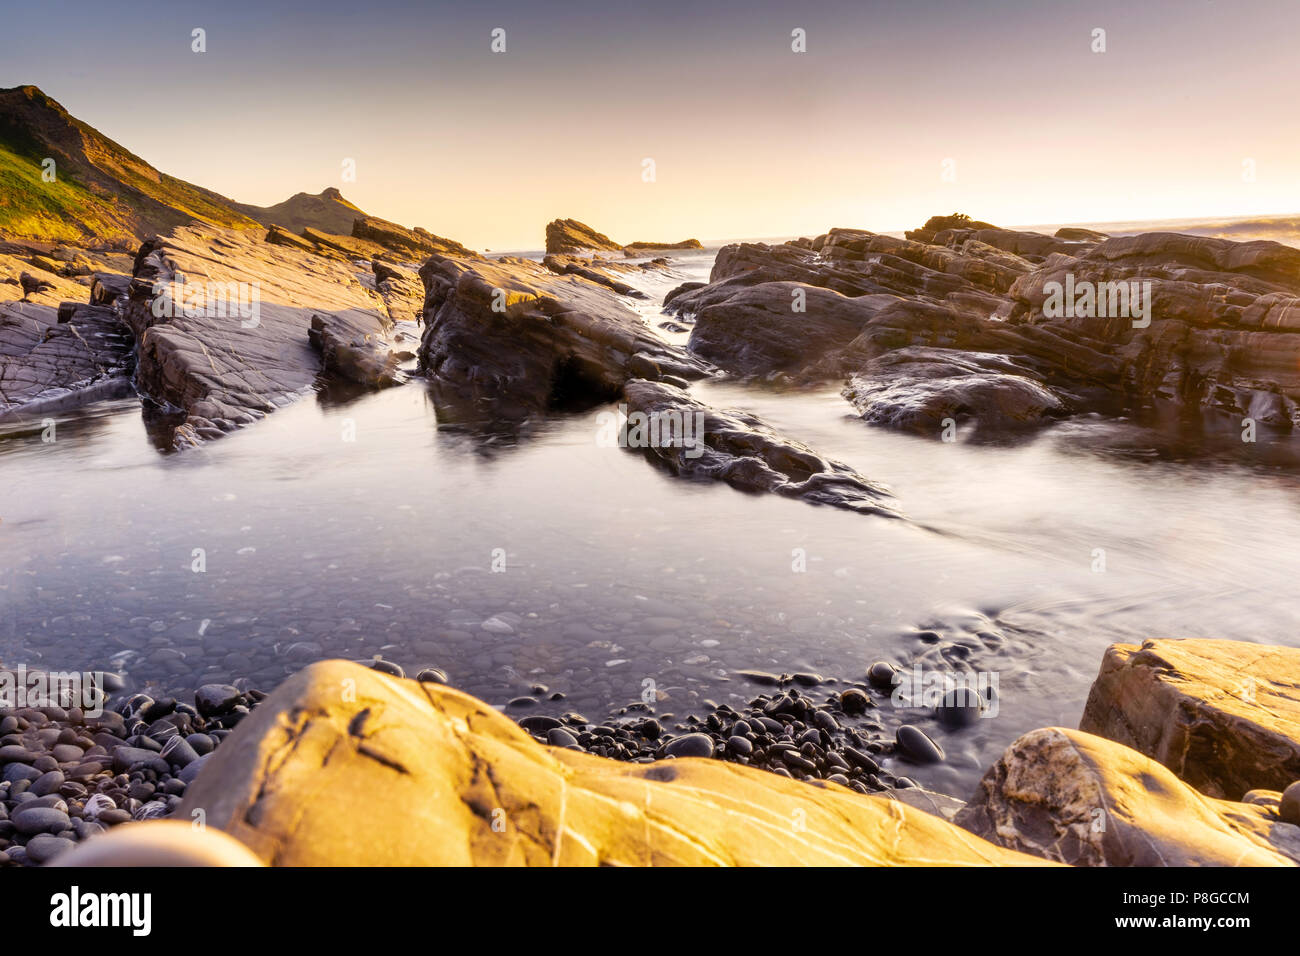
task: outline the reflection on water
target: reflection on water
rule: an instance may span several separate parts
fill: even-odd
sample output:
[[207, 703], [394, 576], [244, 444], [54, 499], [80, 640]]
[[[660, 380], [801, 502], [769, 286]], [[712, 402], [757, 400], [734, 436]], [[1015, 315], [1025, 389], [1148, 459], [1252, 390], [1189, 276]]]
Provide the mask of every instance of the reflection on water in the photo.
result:
[[[1264, 435], [1254, 447], [1203, 433], [1198, 461], [1178, 461], [1177, 444], [1131, 423], [1072, 422], [1014, 447], [952, 445], [875, 430], [852, 418], [836, 387], [782, 394], [737, 384], [701, 383], [693, 391], [708, 403], [758, 413], [780, 430], [890, 486], [911, 522], [888, 521], [671, 478], [628, 451], [597, 446], [596, 410], [552, 419], [515, 443], [494, 444], [439, 423], [426, 389], [418, 384], [339, 402], [303, 401], [234, 436], [179, 455], [162, 456], [151, 446], [138, 402], [118, 399], [61, 416], [55, 443], [43, 443], [39, 429], [12, 427], [0, 442], [5, 491], [0, 508], [0, 661], [70, 669], [110, 667], [172, 691], [246, 675], [267, 689], [310, 659], [382, 655], [407, 667], [441, 666], [454, 684], [499, 705], [541, 683], [568, 698], [540, 707], [579, 711], [596, 720], [639, 697], [647, 678], [667, 695], [659, 708], [684, 718], [707, 699], [736, 702], [760, 690], [728, 675], [737, 670], [806, 671], [857, 681], [876, 658], [997, 672], [1000, 713], [970, 729], [945, 734], [915, 710], [883, 715], [925, 725], [950, 751], [950, 765], [907, 773], [928, 784], [963, 796], [1011, 738], [1037, 725], [1075, 724], [1107, 643], [1158, 637], [1217, 637], [1296, 644], [1300, 614], [1291, 594], [1300, 527], [1290, 441]], [[792, 571], [798, 548], [806, 555], [806, 572]]]

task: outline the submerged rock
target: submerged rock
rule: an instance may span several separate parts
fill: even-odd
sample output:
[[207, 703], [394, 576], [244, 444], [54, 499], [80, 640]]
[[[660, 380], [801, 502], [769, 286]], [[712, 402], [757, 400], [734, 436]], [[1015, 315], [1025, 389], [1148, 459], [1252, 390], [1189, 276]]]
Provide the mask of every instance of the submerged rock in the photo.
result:
[[1138, 646], [1117, 644], [1107, 649], [1099, 674], [1090, 691], [1079, 729], [1122, 743], [1160, 762], [1183, 780], [1207, 795], [1235, 799], [1254, 789], [1281, 791], [1300, 778], [1300, 649], [1231, 641], [1191, 639], [1147, 641]]
[[[634, 379], [626, 384], [622, 394], [630, 412], [643, 414], [649, 422], [659, 422], [660, 442], [651, 444], [627, 441], [674, 474], [700, 479], [720, 480], [743, 490], [772, 493], [864, 513], [900, 517], [892, 505], [890, 492], [841, 463], [825, 459], [803, 444], [779, 436], [757, 417], [737, 412], [719, 412], [691, 398], [683, 389], [662, 383]], [[662, 436], [674, 434], [675, 423], [689, 423], [690, 437], [683, 431], [669, 444]]]

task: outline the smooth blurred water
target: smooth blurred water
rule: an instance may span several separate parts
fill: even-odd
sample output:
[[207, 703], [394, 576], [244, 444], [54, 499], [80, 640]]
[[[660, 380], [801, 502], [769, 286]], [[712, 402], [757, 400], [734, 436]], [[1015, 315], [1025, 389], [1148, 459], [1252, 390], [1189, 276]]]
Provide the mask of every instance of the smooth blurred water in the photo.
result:
[[[1075, 725], [1106, 645], [1155, 637], [1215, 637], [1300, 644], [1300, 609], [1292, 596], [1300, 523], [1292, 442], [1264, 435], [1256, 446], [1218, 436], [1093, 421], [1071, 423], [1010, 447], [950, 444], [876, 430], [856, 420], [835, 386], [791, 393], [716, 381], [693, 387], [702, 400], [759, 414], [779, 430], [891, 487], [910, 522], [892, 521], [672, 478], [631, 451], [597, 445], [597, 410], [550, 419], [518, 444], [491, 443], [439, 424], [424, 384], [414, 383], [337, 406], [312, 397], [228, 438], [173, 456], [154, 450], [134, 399], [105, 402], [61, 415], [55, 443], [42, 443], [39, 430], [12, 427], [0, 437], [0, 661], [69, 669], [111, 668], [152, 689], [177, 691], [247, 675], [265, 690], [310, 659], [383, 655], [407, 668], [444, 667], [454, 685], [500, 705], [540, 682], [568, 697], [538, 709], [579, 711], [596, 720], [639, 698], [648, 679], [667, 696], [657, 708], [683, 718], [707, 699], [736, 703], [761, 690], [731, 676], [735, 670], [810, 671], [852, 682], [877, 658], [997, 672], [1001, 697], [998, 715], [957, 733], [941, 732], [923, 711], [887, 715], [926, 727], [948, 748], [948, 765], [901, 772], [962, 797], [1013, 737], [1038, 725]], [[708, 256], [656, 282], [655, 293], [708, 272]], [[791, 570], [796, 548], [807, 553], [807, 571]], [[204, 549], [206, 571], [193, 571], [194, 549]]]

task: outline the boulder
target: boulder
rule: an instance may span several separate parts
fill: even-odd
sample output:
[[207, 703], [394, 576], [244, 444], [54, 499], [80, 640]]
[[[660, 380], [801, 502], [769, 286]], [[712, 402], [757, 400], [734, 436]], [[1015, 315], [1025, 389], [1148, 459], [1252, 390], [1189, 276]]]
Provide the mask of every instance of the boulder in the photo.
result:
[[1032, 731], [1017, 739], [983, 777], [968, 805], [955, 815], [956, 823], [999, 845], [1061, 863], [1090, 866], [1289, 866], [1300, 864], [1300, 827], [1282, 821], [1275, 810], [1258, 804], [1236, 803], [1204, 796], [1174, 776], [1167, 768], [1123, 745], [1083, 732], [1058, 727]]
[[1122, 743], [1158, 761], [1191, 786], [1208, 795], [1236, 800], [1252, 789], [1281, 791], [1300, 778], [1300, 649], [1221, 640], [1149, 640], [1140, 646], [1116, 644], [1107, 649], [1099, 674], [1090, 691], [1079, 729]]
[[424, 330], [420, 351], [421, 367], [435, 384], [435, 395], [441, 406], [462, 408], [472, 415], [488, 414], [495, 421], [518, 421], [554, 408], [585, 408], [616, 398], [625, 382], [634, 377], [700, 378], [705, 367], [680, 349], [661, 340], [613, 291], [579, 276], [559, 276], [534, 261], [511, 257], [494, 260], [476, 260], [434, 255], [419, 270], [425, 287]]
[[265, 863], [279, 865], [1044, 865], [1040, 859], [997, 847], [934, 815], [896, 801], [857, 794], [833, 784], [817, 787], [740, 765], [689, 757], [647, 764], [631, 764], [541, 745], [506, 716], [468, 695], [439, 684], [403, 680], [348, 662], [326, 660], [291, 677], [253, 711], [213, 755], [187, 791], [177, 815], [183, 820], [202, 808], [208, 824], [238, 839]]

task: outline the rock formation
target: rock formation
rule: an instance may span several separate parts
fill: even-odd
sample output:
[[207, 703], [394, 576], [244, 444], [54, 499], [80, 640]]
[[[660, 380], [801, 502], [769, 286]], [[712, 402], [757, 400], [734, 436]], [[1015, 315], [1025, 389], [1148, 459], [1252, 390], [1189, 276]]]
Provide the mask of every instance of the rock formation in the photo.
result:
[[629, 412], [642, 414], [664, 434], [671, 432], [666, 422], [698, 422], [687, 443], [662, 441], [642, 447], [645, 454], [672, 473], [691, 478], [723, 481], [741, 490], [772, 493], [859, 512], [897, 517], [888, 491], [843, 464], [824, 459], [808, 447], [778, 435], [763, 422], [750, 414], [716, 412], [673, 385], [636, 379], [626, 383], [623, 394]]
[[[1111, 239], [1090, 230], [1066, 229], [1053, 236], [1007, 230], [957, 217], [936, 217], [903, 240], [848, 228], [777, 246], [745, 242], [720, 249], [708, 285], [674, 290], [665, 303], [672, 313], [695, 318], [689, 349], [728, 371], [743, 376], [788, 376], [806, 380], [851, 378], [846, 394], [870, 422], [932, 433], [944, 418], [994, 431], [1031, 426], [1073, 413], [1130, 411], [1159, 401], [1288, 428], [1300, 419], [1300, 321], [1291, 317], [1300, 298], [1300, 251], [1271, 242], [1243, 242], [1160, 233]], [[1078, 287], [1092, 297], [1062, 308], [1062, 291]]]
[[491, 418], [514, 422], [556, 408], [588, 407], [619, 397], [625, 383], [635, 377], [683, 381], [705, 375], [704, 366], [651, 332], [636, 314], [607, 288], [576, 275], [561, 276], [530, 260], [509, 257], [496, 260], [473, 260], [434, 255], [419, 270], [426, 292], [420, 366], [434, 382], [442, 403], [489, 413]]
[[545, 248], [546, 254], [577, 254], [594, 251], [616, 251], [623, 248], [607, 236], [574, 219], [557, 219], [547, 225]]
[[1057, 862], [1088, 866], [1293, 866], [1300, 864], [1300, 827], [1280, 821], [1276, 811], [1260, 804], [1237, 803], [1205, 797], [1155, 761], [1118, 743], [1078, 731], [1048, 727], [1028, 733], [1016, 740], [983, 778], [971, 802], [954, 817], [957, 823], [997, 844]]
[[510, 719], [471, 697], [441, 685], [401, 680], [343, 661], [314, 664], [285, 682], [250, 715], [210, 758], [184, 796], [179, 816], [203, 809], [207, 822], [239, 840], [270, 865], [1045, 865], [1043, 860], [994, 846], [937, 816], [893, 800], [854, 793], [833, 784], [817, 787], [746, 767], [699, 758], [681, 758], [649, 764], [621, 763], [536, 743]]
[[623, 246], [584, 223], [571, 219], [557, 219], [547, 225], [545, 251], [549, 255], [580, 255], [593, 252], [623, 251], [625, 256], [635, 258], [658, 252], [693, 250], [702, 248], [701, 243], [695, 239], [667, 243], [644, 241], [639, 241]]
[[324, 355], [325, 367], [372, 384], [386, 384], [393, 366], [384, 355], [362, 355], [376, 348], [381, 354], [392, 323], [367, 262], [364, 271], [291, 247], [266, 243], [252, 235], [189, 226], [144, 244], [137, 256], [127, 320], [139, 343], [136, 382], [142, 394], [161, 406], [182, 411], [184, 420], [176, 429], [172, 444], [182, 447], [250, 423], [304, 395], [322, 370], [322, 357], [312, 350], [310, 334]]
[[1112, 645], [1107, 651], [1098, 676], [1090, 692], [1080, 728], [1134, 748], [1169, 768], [1174, 774], [1206, 795], [1237, 800], [1255, 788], [1280, 791], [1300, 778], [1300, 650], [1221, 640], [1152, 640], [1140, 645]]

